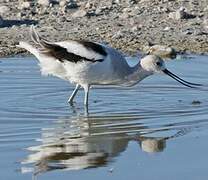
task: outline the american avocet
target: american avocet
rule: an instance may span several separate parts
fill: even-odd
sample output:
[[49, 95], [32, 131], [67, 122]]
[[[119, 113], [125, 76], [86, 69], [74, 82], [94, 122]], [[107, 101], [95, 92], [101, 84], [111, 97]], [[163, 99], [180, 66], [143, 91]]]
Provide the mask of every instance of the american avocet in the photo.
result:
[[56, 76], [63, 79], [70, 81], [72, 83], [77, 84], [68, 101], [71, 104], [80, 87], [84, 87], [85, 95], [84, 103], [87, 107], [88, 103], [89, 88], [93, 85], [113, 85], [132, 86], [136, 84], [145, 78], [156, 73], [164, 73], [168, 75], [177, 81], [184, 85], [189, 87], [200, 86], [200, 84], [191, 83], [180, 78], [166, 69], [164, 61], [160, 57], [153, 55], [148, 55], [140, 60], [138, 64], [133, 67], [130, 67], [121, 53], [114, 49], [108, 46], [98, 43], [91, 42], [87, 41], [79, 41], [71, 40], [67, 41], [55, 42], [49, 41], [43, 38], [38, 34], [33, 26], [31, 28], [31, 37], [35, 44], [38, 48], [26, 42], [20, 42], [18, 47], [24, 48], [33, 54], [39, 60], [42, 73]]

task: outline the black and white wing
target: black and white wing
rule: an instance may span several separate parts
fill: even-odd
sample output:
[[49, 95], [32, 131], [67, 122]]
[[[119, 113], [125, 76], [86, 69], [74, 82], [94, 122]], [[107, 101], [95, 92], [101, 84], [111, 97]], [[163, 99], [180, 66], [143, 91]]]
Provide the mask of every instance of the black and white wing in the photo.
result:
[[41, 37], [35, 30], [33, 26], [31, 28], [31, 37], [32, 39], [36, 44], [41, 46], [41, 50], [40, 48], [41, 53], [45, 54], [45, 55], [53, 57], [61, 62], [68, 61], [75, 63], [86, 61], [94, 63], [95, 62], [100, 62], [104, 61], [104, 60], [107, 55], [107, 53], [105, 49], [106, 48], [101, 45], [93, 42], [83, 41], [72, 41], [74, 40], [59, 42], [51, 42]]

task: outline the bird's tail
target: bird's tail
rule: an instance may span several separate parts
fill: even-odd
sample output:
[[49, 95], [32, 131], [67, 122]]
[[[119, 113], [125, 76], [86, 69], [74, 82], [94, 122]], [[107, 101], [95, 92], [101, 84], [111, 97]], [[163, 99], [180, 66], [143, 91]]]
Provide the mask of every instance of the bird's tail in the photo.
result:
[[35, 29], [36, 28], [32, 25], [31, 24], [30, 32], [31, 38], [35, 44], [40, 45], [41, 45], [41, 42], [42, 38]]
[[30, 52], [38, 58], [39, 53], [41, 49], [43, 49], [47, 48], [50, 44], [50, 42], [41, 37], [35, 29], [36, 28], [32, 25], [30, 29], [30, 35], [32, 40], [37, 46], [41, 47], [40, 49], [35, 47], [36, 46], [32, 46], [30, 43], [22, 41], [19, 42], [19, 46], [18, 44], [17, 47], [23, 48]]
[[17, 47], [24, 48], [25, 49], [37, 57], [39, 54], [39, 53], [38, 49], [33, 46], [27, 42], [21, 41], [20, 41], [18, 46], [17, 44]]
[[35, 44], [41, 46], [42, 48], [46, 48], [51, 46], [52, 42], [49, 41], [40, 36], [38, 32], [36, 31], [34, 26], [32, 25], [30, 30], [31, 36], [31, 38]]

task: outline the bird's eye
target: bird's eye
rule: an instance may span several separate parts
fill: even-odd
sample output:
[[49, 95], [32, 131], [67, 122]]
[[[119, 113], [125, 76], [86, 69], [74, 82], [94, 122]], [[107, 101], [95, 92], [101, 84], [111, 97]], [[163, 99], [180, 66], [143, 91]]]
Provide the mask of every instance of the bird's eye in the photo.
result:
[[162, 63], [158, 61], [158, 62], [155, 63], [159, 66], [162, 66]]

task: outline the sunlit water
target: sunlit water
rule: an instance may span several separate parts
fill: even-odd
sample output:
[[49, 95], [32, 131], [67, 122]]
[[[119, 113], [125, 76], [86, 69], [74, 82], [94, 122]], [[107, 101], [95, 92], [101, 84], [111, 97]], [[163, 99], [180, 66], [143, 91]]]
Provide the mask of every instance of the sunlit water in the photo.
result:
[[[83, 91], [79, 92], [73, 107], [67, 104], [67, 99], [74, 88], [69, 83], [53, 77], [41, 77], [37, 61], [33, 58], [9, 58], [0, 60], [0, 176], [0, 180], [24, 180], [28, 179], [51, 180], [85, 179], [90, 180], [119, 179], [123, 180], [130, 179], [136, 179], [149, 180], [153, 179], [184, 180], [207, 179], [208, 175], [207, 160], [208, 144], [207, 140], [208, 134], [208, 70], [208, 56], [197, 56], [191, 58], [167, 62], [168, 68], [185, 79], [193, 82], [205, 84], [204, 89], [192, 89], [183, 87], [165, 75], [156, 75], [146, 79], [134, 87], [128, 88], [96, 87], [91, 90], [89, 110], [89, 115], [86, 115], [83, 103]], [[137, 60], [131, 60], [134, 65]]]

